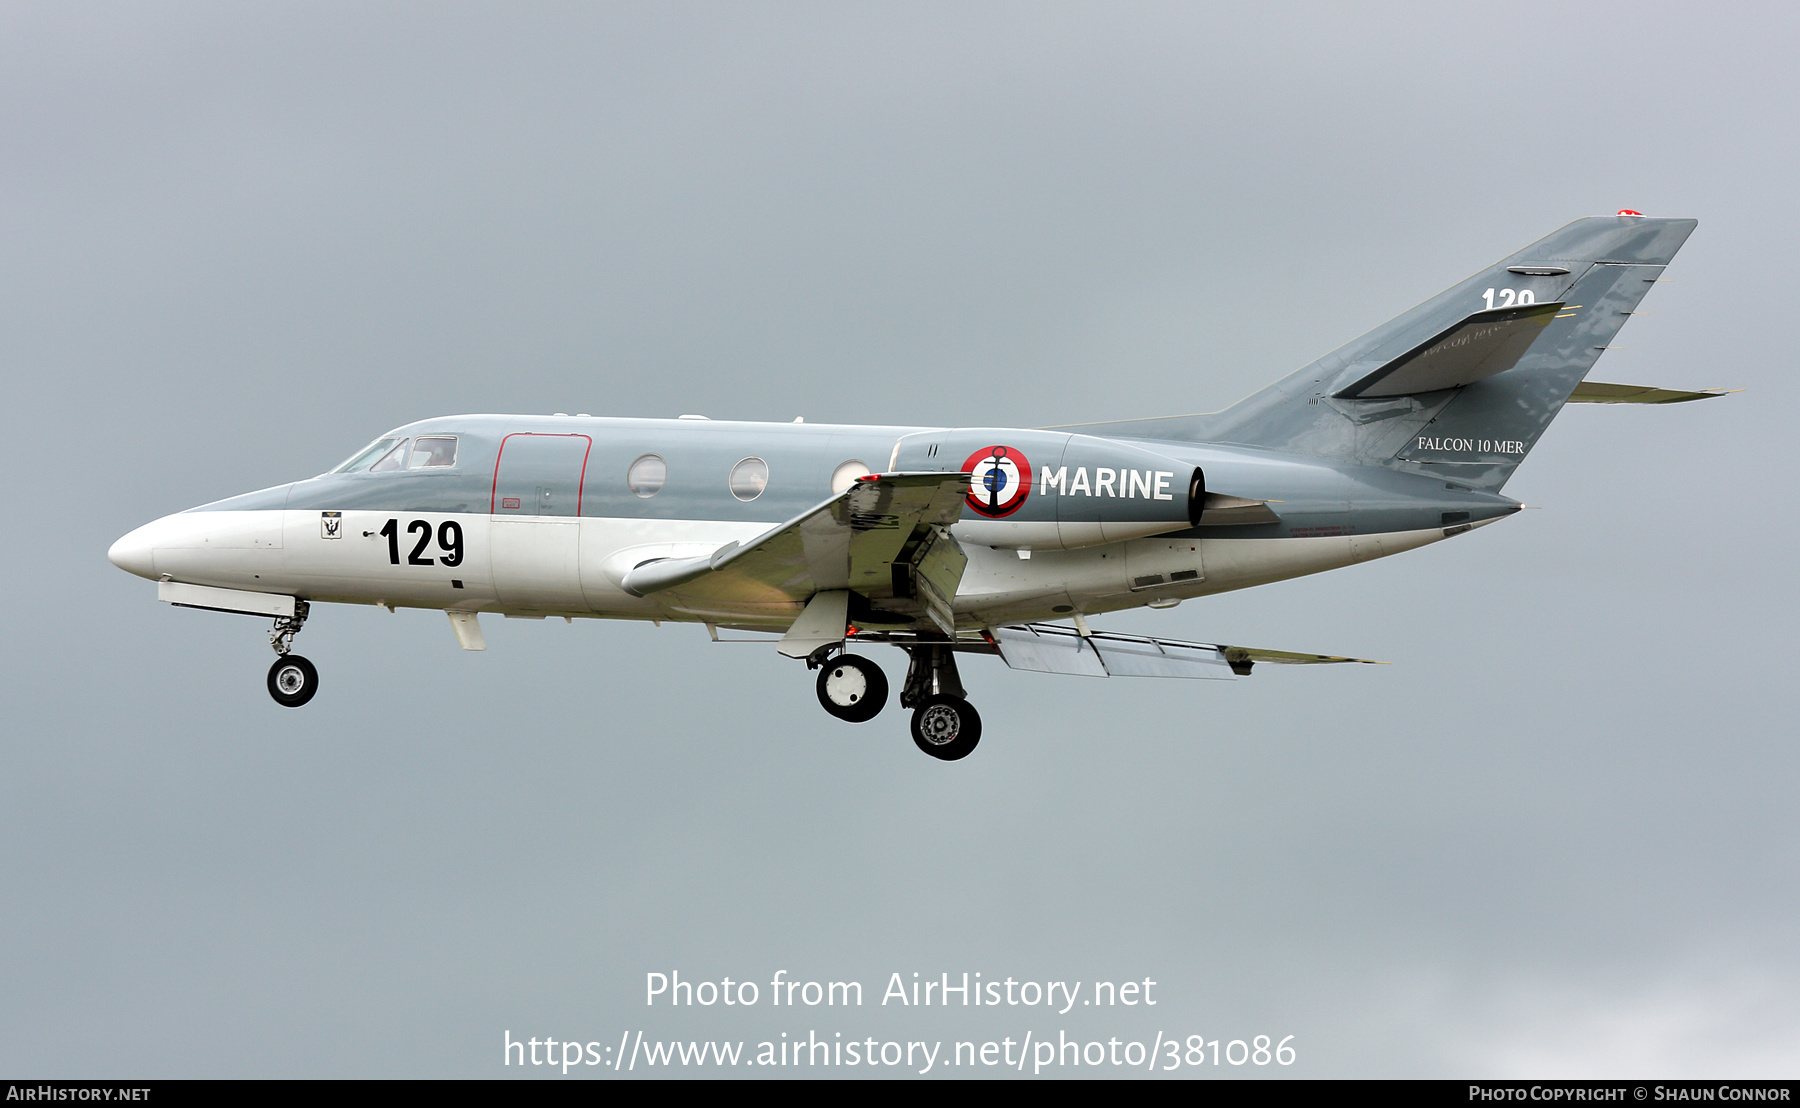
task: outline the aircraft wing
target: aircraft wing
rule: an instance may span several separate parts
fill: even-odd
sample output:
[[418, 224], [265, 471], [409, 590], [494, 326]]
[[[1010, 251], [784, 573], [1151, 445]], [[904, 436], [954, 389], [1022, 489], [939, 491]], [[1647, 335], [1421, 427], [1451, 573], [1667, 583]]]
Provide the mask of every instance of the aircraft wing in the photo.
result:
[[[628, 572], [621, 586], [638, 597], [653, 594], [674, 598], [684, 609], [739, 617], [760, 613], [791, 618], [795, 608], [818, 594], [891, 586], [896, 563], [904, 562], [929, 615], [948, 617], [966, 559], [947, 530], [959, 518], [971, 479], [968, 473], [927, 472], [868, 475], [858, 480], [851, 488], [745, 544], [728, 543], [707, 557], [651, 561]], [[834, 633], [841, 639], [844, 625], [839, 620]]]
[[1227, 679], [1249, 674], [1254, 663], [1297, 664], [1357, 663], [1384, 664], [1365, 659], [1278, 651], [1227, 645], [1186, 642], [1108, 632], [1094, 632], [1084, 635], [1074, 628], [1050, 624], [1026, 624], [992, 628], [984, 635], [1010, 668], [1041, 672], [1101, 677], [1120, 676]]

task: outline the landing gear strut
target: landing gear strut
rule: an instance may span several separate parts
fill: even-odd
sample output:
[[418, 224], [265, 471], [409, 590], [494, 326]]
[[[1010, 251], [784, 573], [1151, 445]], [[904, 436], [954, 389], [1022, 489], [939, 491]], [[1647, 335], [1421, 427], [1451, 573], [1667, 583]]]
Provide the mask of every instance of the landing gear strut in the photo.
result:
[[914, 708], [910, 729], [915, 743], [924, 753], [945, 761], [961, 759], [973, 751], [981, 738], [981, 723], [979, 715], [966, 699], [957, 669], [953, 650], [948, 643], [923, 643], [908, 648], [911, 661], [901, 697], [902, 706]]
[[863, 657], [846, 653], [822, 662], [816, 684], [819, 703], [834, 717], [852, 723], [866, 722], [878, 714], [884, 706], [888, 696], [888, 683], [884, 673], [876, 664]]
[[269, 633], [271, 647], [279, 656], [268, 672], [267, 687], [272, 698], [283, 707], [297, 708], [312, 700], [318, 688], [318, 674], [312, 663], [305, 658], [291, 653], [292, 641], [303, 626], [309, 613], [307, 601], [296, 600], [294, 617], [278, 617]]

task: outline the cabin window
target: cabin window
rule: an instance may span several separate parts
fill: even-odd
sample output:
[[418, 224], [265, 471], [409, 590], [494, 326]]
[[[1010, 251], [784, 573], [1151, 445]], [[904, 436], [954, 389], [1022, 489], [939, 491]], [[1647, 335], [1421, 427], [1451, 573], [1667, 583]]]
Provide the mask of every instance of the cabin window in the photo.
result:
[[335, 473], [347, 473], [358, 472], [368, 469], [374, 460], [385, 455], [399, 440], [391, 436], [376, 440], [330, 472]]
[[768, 465], [762, 458], [749, 457], [742, 460], [733, 467], [729, 479], [729, 487], [732, 494], [741, 501], [752, 501], [762, 494], [768, 484]]
[[630, 491], [637, 497], [647, 499], [657, 494], [665, 484], [667, 475], [667, 468], [665, 460], [656, 454], [646, 454], [636, 459], [628, 469], [627, 482]]
[[432, 467], [449, 467], [455, 464], [458, 439], [454, 436], [421, 436], [414, 440], [408, 463], [408, 469]]
[[830, 487], [833, 494], [841, 494], [850, 488], [858, 478], [868, 475], [871, 471], [868, 465], [864, 462], [852, 459], [844, 462], [837, 466], [832, 475]]
[[384, 472], [401, 470], [405, 464], [407, 440], [401, 440], [398, 444], [380, 457], [370, 468], [369, 472]]

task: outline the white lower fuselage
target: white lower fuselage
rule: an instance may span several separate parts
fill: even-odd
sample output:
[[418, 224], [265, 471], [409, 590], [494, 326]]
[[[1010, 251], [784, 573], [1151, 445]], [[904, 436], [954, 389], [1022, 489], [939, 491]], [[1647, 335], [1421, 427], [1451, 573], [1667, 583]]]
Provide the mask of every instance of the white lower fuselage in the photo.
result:
[[[795, 618], [803, 605], [783, 602], [707, 610], [678, 607], [679, 601], [633, 597], [620, 586], [625, 573], [644, 561], [707, 555], [728, 541], [747, 542], [768, 530], [763, 522], [575, 517], [500, 517], [484, 514], [393, 511], [343, 511], [331, 538], [318, 510], [215, 511], [182, 512], [155, 521], [122, 538], [111, 553], [116, 564], [146, 578], [334, 602], [508, 614], [688, 621], [780, 630]], [[960, 526], [954, 530], [970, 560], [954, 602], [959, 623], [970, 627], [1124, 609], [1227, 591], [1328, 570], [1426, 545], [1446, 536], [1440, 527], [1365, 535], [1265, 538], [1146, 538], [1069, 550], [1038, 550], [1029, 555], [972, 542]], [[460, 551], [444, 548], [445, 523], [460, 531]]]

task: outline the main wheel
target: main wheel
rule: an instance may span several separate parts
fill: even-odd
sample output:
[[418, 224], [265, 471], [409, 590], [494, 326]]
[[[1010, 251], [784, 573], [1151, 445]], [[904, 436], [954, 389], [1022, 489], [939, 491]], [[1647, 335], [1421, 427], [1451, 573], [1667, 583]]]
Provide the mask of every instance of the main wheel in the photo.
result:
[[911, 732], [916, 745], [927, 754], [942, 760], [959, 760], [975, 750], [981, 736], [981, 719], [969, 701], [946, 695], [933, 695], [924, 699], [915, 710], [911, 722]]
[[297, 708], [309, 702], [316, 693], [319, 679], [315, 667], [304, 657], [290, 654], [278, 658], [268, 672], [267, 687], [270, 694], [277, 703], [285, 707]]
[[879, 666], [865, 658], [843, 653], [821, 666], [816, 685], [819, 702], [829, 714], [848, 722], [858, 723], [870, 720], [882, 710], [888, 696], [888, 684], [884, 673]]

